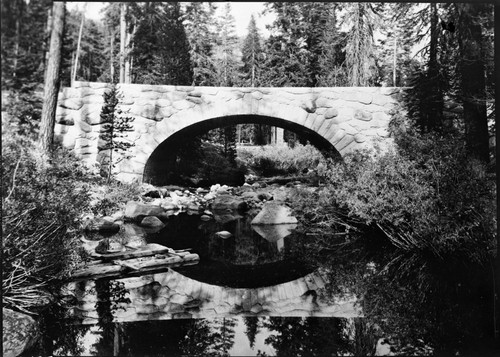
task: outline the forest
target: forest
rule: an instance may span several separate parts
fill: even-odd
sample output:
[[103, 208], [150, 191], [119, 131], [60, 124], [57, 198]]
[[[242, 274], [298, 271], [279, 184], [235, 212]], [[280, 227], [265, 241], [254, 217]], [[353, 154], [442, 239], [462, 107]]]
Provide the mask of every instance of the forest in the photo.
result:
[[[100, 171], [84, 166], [74, 154], [53, 141], [57, 92], [77, 81], [217, 87], [402, 87], [401, 105], [391, 112], [390, 132], [395, 148], [386, 153], [354, 152], [335, 162], [312, 152], [309, 145], [294, 132], [284, 131], [287, 148], [269, 145], [256, 157], [238, 152], [244, 142], [259, 146], [273, 143], [273, 130], [269, 125], [246, 124], [218, 128], [183, 143], [173, 155], [172, 184], [184, 185], [201, 182], [231, 184], [230, 175], [240, 175], [242, 185], [250, 172], [265, 176], [311, 173], [313, 189], [294, 187], [287, 202], [300, 223], [295, 233], [303, 235], [297, 251], [309, 264], [332, 271], [326, 294], [340, 294], [353, 290], [361, 299], [365, 317], [358, 321], [352, 353], [373, 356], [377, 338], [387, 338], [396, 353], [445, 355], [498, 350], [500, 338], [499, 320], [500, 252], [497, 229], [495, 66], [494, 55], [494, 7], [492, 3], [324, 2], [264, 2], [264, 13], [274, 15], [265, 37], [258, 28], [259, 18], [252, 15], [245, 36], [237, 36], [231, 2], [104, 2], [101, 21], [89, 19], [81, 9], [69, 10], [65, 3], [42, 0], [10, 0], [1, 2], [2, 118], [2, 306], [39, 318], [46, 330], [64, 331], [53, 319], [64, 311], [59, 289], [67, 278], [88, 259], [78, 244], [84, 215], [107, 216], [130, 200], [142, 200], [143, 187], [114, 181], [112, 167]], [[270, 338], [278, 350], [298, 354], [306, 347], [319, 353], [304, 340], [292, 346], [276, 337]], [[101, 118], [117, 118], [114, 105], [119, 101], [118, 93], [106, 93]], [[284, 333], [290, 326], [274, 319], [267, 324]], [[189, 349], [200, 336], [192, 336], [185, 341]], [[51, 342], [38, 349], [52, 353]], [[74, 348], [75, 341], [56, 341]], [[343, 353], [338, 346], [330, 346], [335, 353]], [[104, 339], [102, 349], [113, 347]]]

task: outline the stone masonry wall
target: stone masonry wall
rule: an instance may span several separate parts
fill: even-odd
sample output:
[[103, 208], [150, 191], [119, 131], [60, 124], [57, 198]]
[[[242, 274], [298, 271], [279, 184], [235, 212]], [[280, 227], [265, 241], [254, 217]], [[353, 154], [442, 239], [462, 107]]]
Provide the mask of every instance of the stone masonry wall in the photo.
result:
[[[360, 148], [370, 148], [377, 142], [383, 147], [392, 142], [387, 129], [391, 113], [395, 108], [401, 88], [377, 87], [293, 88], [257, 88], [166, 86], [127, 84], [118, 84], [118, 91], [122, 96], [119, 106], [129, 116], [134, 117], [134, 129], [126, 138], [135, 144], [129, 151], [130, 159], [122, 161], [118, 167], [118, 179], [129, 182], [141, 181], [147, 160], [158, 145], [180, 130], [216, 118], [225, 117], [228, 124], [237, 115], [255, 115], [281, 119], [313, 130], [332, 144], [341, 155]], [[108, 154], [98, 148], [104, 144], [100, 138], [101, 126], [100, 114], [103, 103], [103, 94], [111, 85], [104, 83], [76, 82], [74, 87], [64, 89], [59, 98], [56, 116], [55, 136], [64, 146], [74, 149], [76, 154], [90, 165], [104, 161]]]

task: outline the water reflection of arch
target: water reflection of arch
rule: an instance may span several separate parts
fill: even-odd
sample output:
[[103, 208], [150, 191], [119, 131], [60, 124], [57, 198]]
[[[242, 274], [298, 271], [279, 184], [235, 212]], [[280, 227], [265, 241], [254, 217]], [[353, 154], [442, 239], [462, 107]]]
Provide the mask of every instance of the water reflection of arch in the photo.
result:
[[175, 150], [178, 146], [186, 141], [186, 138], [190, 138], [205, 133], [210, 130], [230, 125], [245, 124], [264, 124], [283, 128], [295, 133], [302, 139], [308, 141], [325, 155], [339, 159], [341, 158], [340, 153], [331, 142], [317, 132], [308, 127], [289, 120], [263, 115], [231, 115], [207, 119], [187, 126], [169, 135], [153, 150], [144, 167], [143, 178], [143, 182], [150, 182], [154, 184], [157, 178], [163, 177], [168, 170], [168, 154]]
[[[249, 289], [224, 287], [200, 282], [170, 269], [165, 272], [142, 276], [119, 279], [130, 302], [121, 302], [119, 308], [112, 310], [113, 322], [126, 322], [186, 318], [205, 318], [235, 316], [279, 316], [356, 317], [362, 316], [361, 310], [355, 303], [355, 298], [329, 298], [322, 296], [320, 290], [326, 285], [326, 276], [318, 270], [305, 276], [288, 282], [272, 286]], [[72, 311], [74, 317], [80, 317], [82, 325], [97, 324], [99, 317], [95, 309], [95, 281], [86, 281], [84, 286], [70, 282], [67, 287], [69, 292], [78, 299]], [[88, 293], [82, 294], [78, 289], [84, 289]]]

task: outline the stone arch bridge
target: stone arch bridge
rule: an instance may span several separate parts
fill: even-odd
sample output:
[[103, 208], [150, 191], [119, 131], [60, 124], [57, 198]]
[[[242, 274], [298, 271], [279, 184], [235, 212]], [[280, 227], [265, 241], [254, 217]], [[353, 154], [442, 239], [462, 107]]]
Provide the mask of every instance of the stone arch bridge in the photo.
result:
[[[117, 84], [120, 95], [119, 107], [129, 116], [134, 118], [132, 131], [126, 133], [126, 139], [134, 144], [129, 150], [126, 158], [117, 165], [117, 178], [124, 182], [147, 181], [162, 169], [163, 158], [172, 146], [189, 136], [194, 136], [214, 128], [243, 123], [261, 123], [283, 128], [297, 133], [321, 150], [330, 150], [341, 156], [353, 150], [372, 147], [377, 144], [384, 147], [391, 143], [388, 130], [391, 113], [396, 108], [400, 88], [384, 87], [359, 87], [307, 88], [301, 87], [269, 88], [205, 87], [126, 84]], [[105, 163], [110, 153], [103, 149], [101, 111], [104, 102], [103, 95], [111, 86], [107, 83], [76, 82], [72, 88], [64, 88], [59, 97], [56, 115], [55, 139], [71, 149], [89, 165]]]

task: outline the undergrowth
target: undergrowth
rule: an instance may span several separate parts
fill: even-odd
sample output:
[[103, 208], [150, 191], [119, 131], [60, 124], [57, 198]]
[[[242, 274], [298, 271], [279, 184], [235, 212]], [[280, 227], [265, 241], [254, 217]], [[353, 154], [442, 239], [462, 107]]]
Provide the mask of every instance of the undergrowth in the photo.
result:
[[318, 150], [311, 145], [302, 145], [298, 143], [292, 148], [287, 146], [286, 144], [282, 145], [253, 147], [242, 147], [238, 148], [238, 159], [252, 172], [258, 176], [269, 177], [279, 175], [289, 175], [305, 173], [309, 170], [315, 170], [320, 164], [325, 166], [326, 160]]

